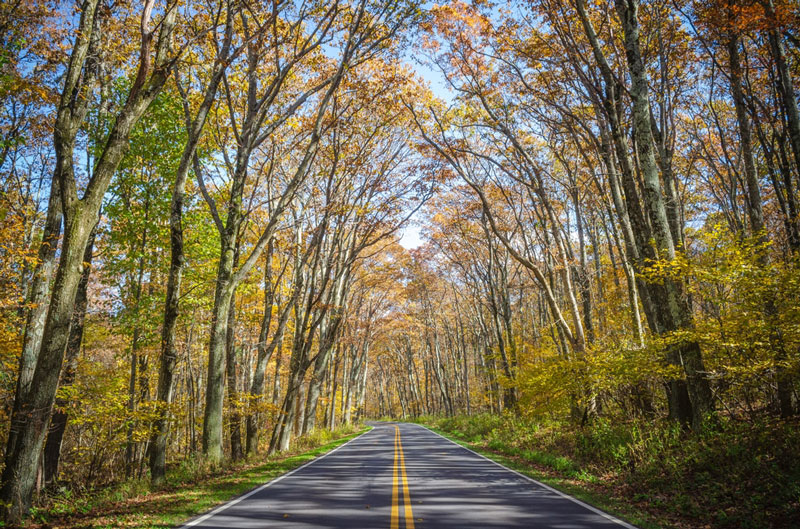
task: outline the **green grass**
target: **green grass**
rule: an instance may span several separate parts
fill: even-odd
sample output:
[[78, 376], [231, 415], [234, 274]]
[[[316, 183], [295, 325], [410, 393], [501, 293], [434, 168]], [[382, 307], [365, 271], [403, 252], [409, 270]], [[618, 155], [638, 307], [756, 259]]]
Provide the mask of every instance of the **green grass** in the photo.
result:
[[306, 463], [369, 430], [364, 428], [356, 432], [322, 431], [300, 440], [291, 453], [265, 458], [253, 459], [219, 470], [213, 470], [196, 461], [188, 461], [169, 473], [166, 485], [156, 490], [149, 491], [146, 483], [138, 481], [123, 484], [112, 490], [74, 497], [67, 491], [63, 491], [42, 508], [33, 510], [29, 528], [54, 529], [109, 529], [122, 528], [145, 529], [171, 529], [188, 520]]

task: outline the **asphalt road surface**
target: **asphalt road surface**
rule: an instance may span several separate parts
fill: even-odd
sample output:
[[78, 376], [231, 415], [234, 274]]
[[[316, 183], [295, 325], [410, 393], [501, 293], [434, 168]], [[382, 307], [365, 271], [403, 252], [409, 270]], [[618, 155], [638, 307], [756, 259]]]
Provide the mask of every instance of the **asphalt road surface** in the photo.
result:
[[418, 425], [401, 423], [375, 423], [372, 430], [331, 452], [216, 509], [185, 524], [182, 528], [245, 529], [283, 527], [292, 529], [331, 528], [366, 529], [464, 529], [471, 528], [636, 529], [628, 524], [497, 464]]

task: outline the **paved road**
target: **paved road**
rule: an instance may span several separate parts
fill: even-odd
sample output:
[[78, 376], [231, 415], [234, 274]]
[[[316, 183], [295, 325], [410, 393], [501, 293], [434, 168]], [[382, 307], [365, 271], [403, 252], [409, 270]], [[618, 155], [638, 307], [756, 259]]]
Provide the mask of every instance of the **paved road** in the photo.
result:
[[374, 429], [305, 466], [187, 523], [182, 528], [239, 529], [285, 527], [290, 529], [333, 528], [364, 529], [466, 529], [471, 528], [636, 529], [627, 524], [496, 464], [417, 425], [401, 423], [376, 423]]

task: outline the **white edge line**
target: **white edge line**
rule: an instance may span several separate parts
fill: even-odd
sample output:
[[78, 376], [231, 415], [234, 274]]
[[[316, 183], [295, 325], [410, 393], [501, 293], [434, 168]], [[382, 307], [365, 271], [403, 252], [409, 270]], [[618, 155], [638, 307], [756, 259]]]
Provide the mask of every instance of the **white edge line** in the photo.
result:
[[309, 461], [298, 467], [271, 480], [242, 495], [219, 506], [207, 513], [178, 527], [177, 529], [183, 529], [197, 525], [207, 520], [234, 505], [235, 505], [266, 488], [288, 477], [336, 452], [340, 449], [370, 432], [373, 428], [364, 432], [326, 453]]
[[539, 486], [573, 502], [599, 515], [628, 529], [638, 529], [638, 528], [593, 506], [532, 478], [506, 466], [447, 438], [423, 425], [416, 423], [408, 423], [415, 424], [457, 446], [516, 475]]

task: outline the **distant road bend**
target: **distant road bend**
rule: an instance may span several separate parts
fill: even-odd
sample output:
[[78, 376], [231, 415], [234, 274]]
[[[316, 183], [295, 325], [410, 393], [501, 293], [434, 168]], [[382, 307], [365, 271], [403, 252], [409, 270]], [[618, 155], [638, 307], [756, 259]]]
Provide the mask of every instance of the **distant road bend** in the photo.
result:
[[629, 524], [497, 464], [418, 425], [402, 423], [375, 423], [373, 429], [331, 452], [216, 509], [185, 524], [182, 528], [227, 529], [246, 529], [284, 527], [292, 529], [333, 528], [364, 529], [544, 528], [561, 529], [636, 529]]

